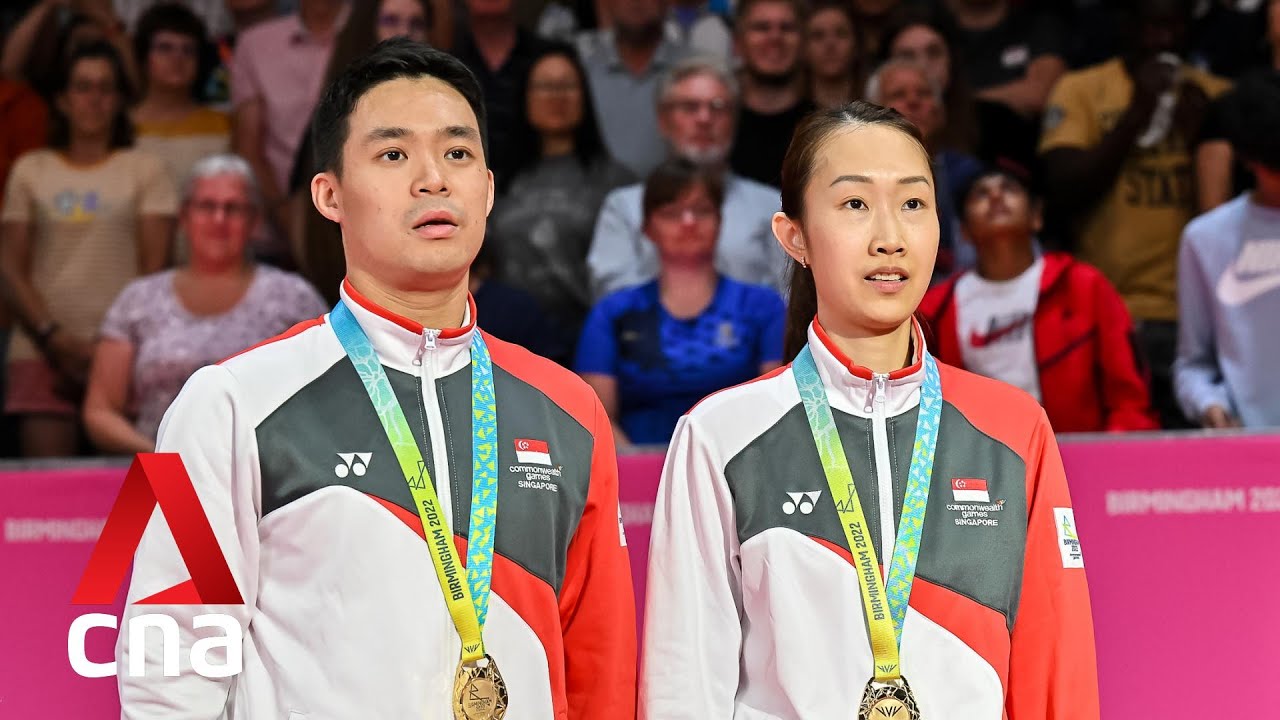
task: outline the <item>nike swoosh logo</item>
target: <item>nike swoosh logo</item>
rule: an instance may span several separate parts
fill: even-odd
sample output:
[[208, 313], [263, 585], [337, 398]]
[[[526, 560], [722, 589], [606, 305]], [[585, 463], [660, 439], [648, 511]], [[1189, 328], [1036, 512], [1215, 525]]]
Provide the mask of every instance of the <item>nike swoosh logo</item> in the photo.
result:
[[1247, 278], [1241, 278], [1235, 270], [1229, 268], [1220, 278], [1216, 289], [1218, 298], [1224, 304], [1233, 306], [1246, 304], [1261, 295], [1280, 287], [1280, 272], [1272, 272], [1268, 274]]
[[969, 341], [970, 345], [977, 348], [982, 348], [1000, 341], [1003, 338], [1024, 325], [1031, 319], [1029, 315], [1013, 322], [1007, 326], [993, 330], [985, 335], [979, 333], [975, 330], [971, 330]]

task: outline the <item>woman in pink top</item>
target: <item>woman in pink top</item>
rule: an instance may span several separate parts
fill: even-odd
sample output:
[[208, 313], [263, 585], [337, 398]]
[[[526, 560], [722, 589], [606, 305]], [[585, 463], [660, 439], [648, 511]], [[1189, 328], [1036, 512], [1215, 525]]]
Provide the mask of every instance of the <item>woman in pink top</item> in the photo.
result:
[[92, 441], [102, 452], [128, 454], [153, 451], [161, 418], [190, 375], [202, 366], [214, 363], [284, 331], [300, 321], [323, 314], [326, 308], [318, 293], [299, 276], [249, 261], [246, 251], [251, 233], [261, 217], [261, 205], [251, 166], [236, 155], [218, 155], [197, 162], [185, 190], [180, 211], [180, 223], [190, 245], [190, 259], [184, 266], [143, 277], [129, 284], [111, 306], [102, 325], [85, 402], [84, 421]]

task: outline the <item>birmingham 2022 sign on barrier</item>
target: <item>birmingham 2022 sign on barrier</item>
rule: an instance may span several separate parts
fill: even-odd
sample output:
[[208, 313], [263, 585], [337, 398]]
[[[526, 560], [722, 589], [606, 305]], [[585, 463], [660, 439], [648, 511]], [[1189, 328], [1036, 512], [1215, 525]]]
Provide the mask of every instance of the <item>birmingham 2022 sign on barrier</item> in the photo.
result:
[[[1280, 554], [1280, 435], [1158, 435], [1135, 438], [1063, 438], [1062, 446], [1089, 583], [1096, 635], [1103, 716], [1188, 720], [1203, 717], [1215, 695], [1203, 693], [1212, 673], [1205, 663], [1214, 658], [1232, 658], [1230, 683], [1248, 692], [1231, 693], [1233, 717], [1269, 717], [1280, 703], [1280, 594], [1280, 573], [1275, 572]], [[127, 465], [0, 470], [0, 577], [4, 577], [2, 648], [0, 655], [0, 718], [74, 718], [88, 720], [119, 718], [116, 684], [110, 677], [86, 678], [74, 670], [69, 656], [81, 652], [84, 663], [101, 668], [111, 661], [118, 631], [108, 622], [72, 627], [90, 608], [100, 617], [120, 618], [124, 589], [95, 609], [71, 603], [126, 476]], [[663, 456], [652, 453], [623, 456], [619, 459], [623, 515], [639, 606], [643, 606], [650, 522]]]

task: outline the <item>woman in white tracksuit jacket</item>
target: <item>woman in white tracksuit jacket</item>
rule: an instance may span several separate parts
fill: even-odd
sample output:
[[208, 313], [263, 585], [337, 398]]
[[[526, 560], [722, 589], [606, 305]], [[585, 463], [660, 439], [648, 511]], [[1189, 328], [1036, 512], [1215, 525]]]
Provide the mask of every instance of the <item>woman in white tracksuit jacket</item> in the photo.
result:
[[[913, 314], [930, 282], [939, 236], [933, 174], [916, 128], [890, 110], [862, 102], [810, 116], [797, 130], [782, 167], [782, 211], [774, 217], [774, 234], [794, 261], [787, 352], [796, 363], [706, 399], [680, 420], [665, 465], [652, 528], [641, 693], [641, 717], [651, 720], [852, 720], [856, 718], [950, 720], [1096, 720], [1099, 715], [1092, 625], [1082, 555], [1058, 449], [1043, 410], [1022, 390], [932, 362]], [[873, 628], [881, 651], [872, 651]]]

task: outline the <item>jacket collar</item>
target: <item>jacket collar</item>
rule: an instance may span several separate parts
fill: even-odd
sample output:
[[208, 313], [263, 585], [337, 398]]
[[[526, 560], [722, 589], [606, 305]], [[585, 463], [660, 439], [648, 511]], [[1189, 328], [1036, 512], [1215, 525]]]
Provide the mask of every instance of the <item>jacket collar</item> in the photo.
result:
[[378, 305], [360, 293], [348, 280], [344, 279], [340, 291], [340, 295], [370, 340], [383, 364], [396, 370], [415, 375], [427, 372], [434, 377], [448, 375], [466, 366], [470, 361], [470, 348], [473, 334], [478, 331], [475, 324], [476, 310], [473, 297], [469, 294], [462, 327], [436, 329], [426, 328], [417, 322]]
[[880, 377], [882, 384], [877, 388], [877, 378], [871, 370], [857, 363], [838, 348], [815, 317], [808, 330], [808, 343], [820, 375], [828, 389], [829, 401], [832, 407], [860, 417], [870, 417], [873, 413], [873, 402], [885, 401], [885, 416], [892, 417], [906, 412], [918, 404], [921, 386], [925, 376], [923, 356], [927, 349], [921, 328], [913, 316], [912, 321], [913, 351], [913, 364]]
[[1044, 263], [1041, 275], [1039, 293], [1042, 298], [1051, 292], [1075, 262], [1074, 258], [1066, 252], [1045, 252], [1042, 257]]

